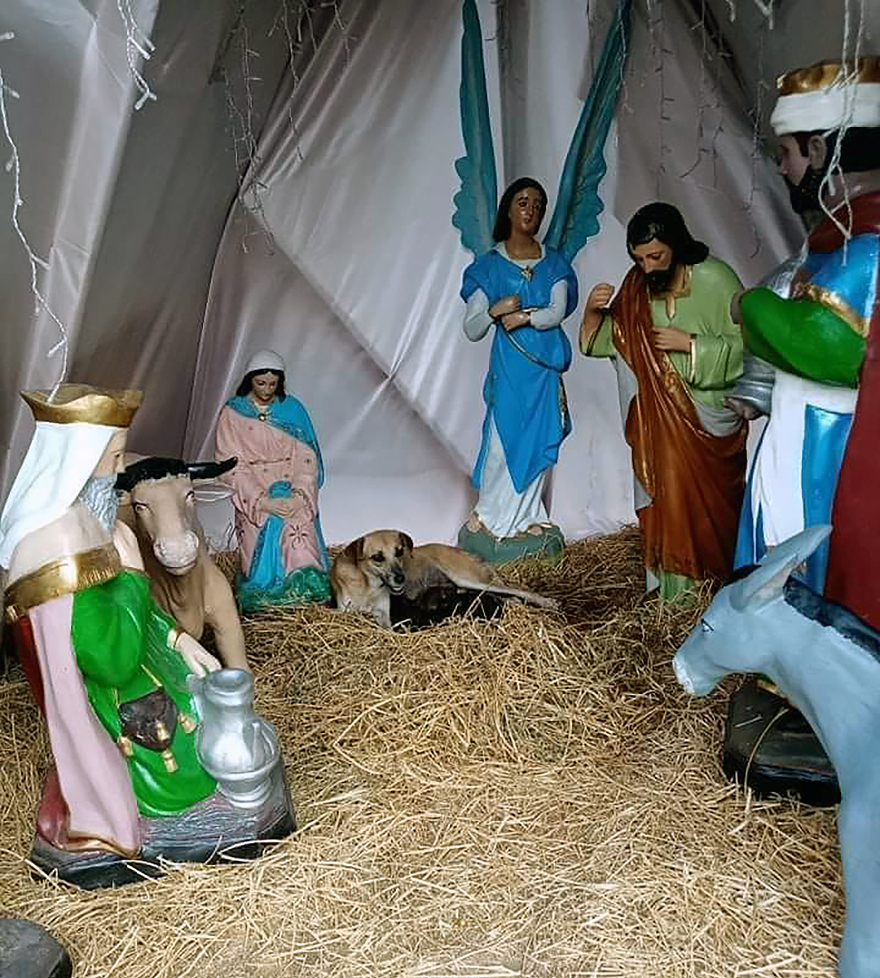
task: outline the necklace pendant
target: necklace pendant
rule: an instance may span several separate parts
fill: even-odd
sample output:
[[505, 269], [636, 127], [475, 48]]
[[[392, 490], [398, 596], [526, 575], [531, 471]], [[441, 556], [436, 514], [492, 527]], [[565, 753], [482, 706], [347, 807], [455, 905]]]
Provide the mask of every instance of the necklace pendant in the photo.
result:
[[266, 422], [267, 420], [268, 415], [266, 411], [261, 411], [258, 413], [258, 417], [261, 422]]
[[522, 276], [528, 281], [531, 281], [533, 274], [533, 266], [526, 266], [521, 269]]

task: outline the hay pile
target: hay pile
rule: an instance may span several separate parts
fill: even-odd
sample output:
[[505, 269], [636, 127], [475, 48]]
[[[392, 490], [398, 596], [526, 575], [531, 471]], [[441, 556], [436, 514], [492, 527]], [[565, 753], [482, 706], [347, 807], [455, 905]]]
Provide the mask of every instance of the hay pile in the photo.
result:
[[458, 620], [416, 633], [386, 632], [363, 620], [314, 608], [250, 620], [245, 626], [258, 680], [258, 709], [278, 728], [303, 830], [258, 862], [220, 867], [181, 866], [160, 880], [113, 891], [81, 892], [30, 879], [26, 864], [38, 788], [47, 761], [46, 740], [25, 684], [15, 670], [0, 687], [0, 847], [0, 911], [40, 921], [69, 946], [80, 978], [185, 978], [279, 978], [287, 976], [381, 978], [556, 976], [831, 976], [842, 925], [843, 894], [832, 811], [809, 811], [786, 801], [758, 802], [723, 780], [718, 759], [725, 695], [692, 701], [676, 685], [668, 662], [695, 613], [672, 613], [642, 599], [637, 536], [629, 531], [573, 546], [556, 568], [531, 563], [508, 576], [561, 600], [559, 616], [511, 605], [497, 622]]

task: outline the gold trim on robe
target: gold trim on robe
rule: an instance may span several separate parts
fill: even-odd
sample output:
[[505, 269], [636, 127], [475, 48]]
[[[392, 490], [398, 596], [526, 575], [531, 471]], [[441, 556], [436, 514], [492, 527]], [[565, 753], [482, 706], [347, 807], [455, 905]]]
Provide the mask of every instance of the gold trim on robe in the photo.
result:
[[808, 298], [817, 302], [836, 314], [843, 320], [857, 333], [867, 339], [870, 323], [836, 293], [816, 284], [800, 282], [796, 284], [792, 292], [792, 298]]
[[7, 588], [5, 595], [5, 617], [7, 622], [13, 623], [25, 615], [29, 610], [57, 597], [74, 593], [110, 580], [118, 575], [123, 569], [116, 548], [111, 542], [96, 548], [55, 560], [18, 579]]

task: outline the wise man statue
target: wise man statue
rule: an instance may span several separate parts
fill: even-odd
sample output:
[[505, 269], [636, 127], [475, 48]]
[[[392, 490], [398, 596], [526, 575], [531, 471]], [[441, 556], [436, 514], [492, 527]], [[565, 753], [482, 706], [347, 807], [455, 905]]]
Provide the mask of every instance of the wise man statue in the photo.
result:
[[198, 760], [194, 739], [199, 714], [187, 687], [188, 676], [219, 668], [219, 663], [159, 609], [152, 599], [134, 535], [116, 516], [115, 474], [122, 470], [127, 430], [142, 398], [141, 391], [106, 390], [66, 383], [55, 392], [23, 391], [36, 423], [35, 433], [0, 516], [0, 548], [6, 620], [11, 624], [23, 667], [47, 723], [54, 764], [46, 782], [38, 819], [37, 838], [61, 853], [97, 850], [128, 857], [138, 854], [143, 840], [141, 816], [152, 817], [178, 814], [215, 792], [215, 782]]
[[865, 57], [854, 65], [826, 62], [788, 72], [778, 80], [779, 96], [770, 120], [779, 144], [780, 171], [788, 185], [793, 208], [813, 224], [804, 258], [787, 294], [764, 287], [748, 290], [739, 301], [746, 350], [776, 368], [768, 422], [749, 478], [737, 550], [737, 566], [756, 562], [768, 548], [812, 525], [831, 522], [832, 536], [809, 559], [802, 575], [813, 590], [848, 608], [876, 628], [880, 628], [880, 510], [875, 501], [880, 479], [880, 188], [880, 57]]

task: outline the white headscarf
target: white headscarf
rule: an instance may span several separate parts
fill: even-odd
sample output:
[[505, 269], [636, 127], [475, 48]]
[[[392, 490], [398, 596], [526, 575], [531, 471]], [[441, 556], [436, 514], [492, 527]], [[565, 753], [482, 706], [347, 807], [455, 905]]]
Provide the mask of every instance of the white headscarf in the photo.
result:
[[245, 375], [254, 371], [272, 371], [285, 372], [285, 363], [281, 356], [275, 352], [270, 350], [260, 350], [251, 357], [245, 369]]
[[24, 537], [58, 519], [74, 502], [94, 470], [111, 439], [121, 428], [82, 422], [60, 423], [40, 421], [36, 425], [36, 430], [0, 516], [0, 567], [9, 568], [14, 550]]

